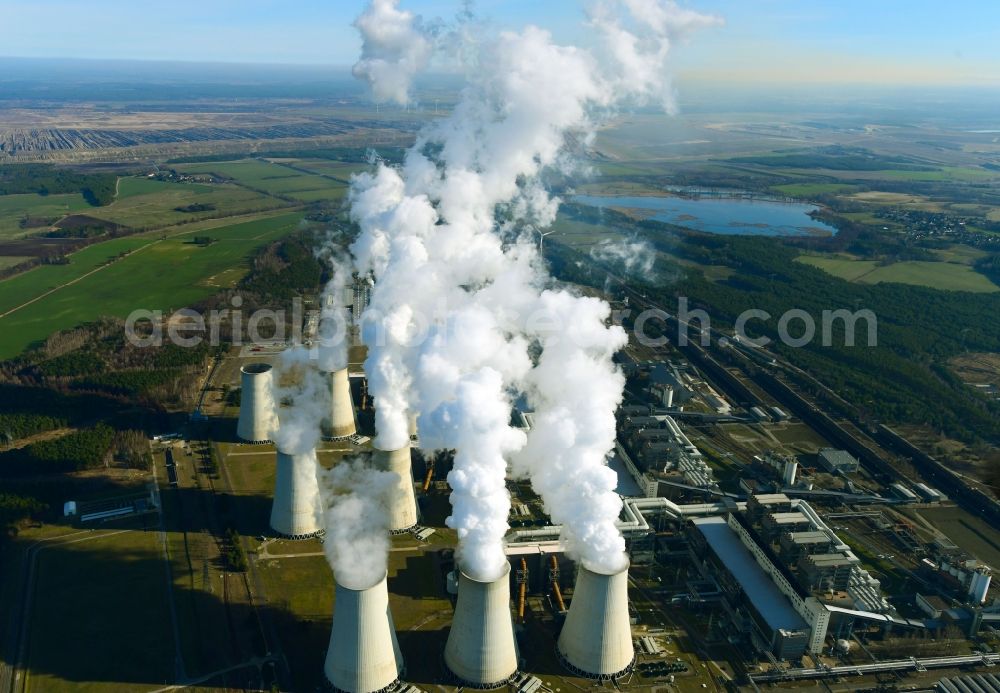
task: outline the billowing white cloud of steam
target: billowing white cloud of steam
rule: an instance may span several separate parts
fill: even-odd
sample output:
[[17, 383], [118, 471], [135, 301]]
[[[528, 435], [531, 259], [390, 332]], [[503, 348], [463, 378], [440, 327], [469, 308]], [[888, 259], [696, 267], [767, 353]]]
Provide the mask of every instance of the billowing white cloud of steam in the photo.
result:
[[315, 449], [320, 437], [320, 425], [329, 406], [329, 389], [316, 369], [315, 362], [308, 349], [302, 346], [294, 346], [282, 352], [273, 371], [272, 392], [277, 411], [276, 426], [269, 435], [280, 451], [290, 454], [302, 454]]
[[[503, 541], [510, 502], [503, 479], [508, 460], [530, 476], [554, 519], [563, 524], [570, 550], [592, 568], [612, 572], [624, 564], [624, 541], [614, 524], [622, 503], [614, 491], [616, 478], [605, 462], [615, 440], [614, 415], [624, 384], [610, 356], [626, 342], [622, 330], [605, 326], [610, 310], [604, 302], [544, 288], [550, 283], [529, 233], [553, 223], [559, 203], [540, 184], [540, 173], [566, 164], [567, 139], [589, 140], [599, 117], [623, 102], [669, 101], [669, 85], [663, 76], [671, 37], [700, 21], [665, 0], [602, 2], [590, 21], [606, 40], [611, 60], [576, 47], [555, 45], [549, 33], [534, 26], [477, 40], [468, 66], [469, 82], [453, 112], [424, 129], [399, 169], [383, 166], [352, 181], [350, 212], [362, 232], [351, 248], [357, 272], [374, 271], [376, 282], [362, 332], [370, 351], [365, 366], [376, 407], [377, 446], [388, 450], [406, 445], [408, 413], [418, 413], [423, 447], [456, 449], [449, 525], [459, 530], [462, 569], [480, 579], [496, 578], [503, 563]], [[524, 391], [536, 409], [536, 424], [527, 437], [509, 426], [511, 396]]]
[[320, 485], [326, 528], [324, 551], [338, 583], [350, 589], [360, 590], [368, 588], [380, 581], [386, 573], [389, 544], [387, 501], [396, 483], [396, 473], [377, 470], [359, 460], [345, 460], [328, 470], [319, 469]]
[[373, 97], [378, 102], [390, 101], [405, 106], [410, 100], [410, 88], [413, 77], [426, 66], [433, 52], [433, 44], [419, 17], [410, 12], [398, 10], [398, 0], [372, 0], [365, 12], [356, 19], [355, 24], [363, 39], [362, 56], [352, 69], [355, 77], [365, 80], [371, 88]]
[[350, 262], [340, 256], [327, 244], [320, 252], [321, 259], [326, 261], [331, 271], [331, 277], [324, 287], [320, 300], [320, 317], [316, 345], [316, 357], [318, 368], [327, 373], [347, 368], [348, 362], [348, 315], [346, 294], [352, 278]]
[[621, 240], [604, 239], [591, 247], [589, 254], [593, 259], [620, 267], [628, 274], [635, 275], [650, 281], [654, 276], [653, 270], [656, 257], [656, 250], [646, 241], [634, 239], [630, 240]]

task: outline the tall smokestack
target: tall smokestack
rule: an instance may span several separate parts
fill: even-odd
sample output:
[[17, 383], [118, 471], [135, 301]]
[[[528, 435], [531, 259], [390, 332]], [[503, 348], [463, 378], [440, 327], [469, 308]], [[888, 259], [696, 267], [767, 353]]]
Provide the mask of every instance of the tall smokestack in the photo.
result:
[[464, 571], [460, 573], [456, 609], [444, 653], [445, 664], [449, 671], [467, 686], [482, 689], [499, 687], [507, 683], [516, 672], [518, 663], [510, 608], [509, 579], [510, 565], [505, 563], [505, 570], [499, 578], [485, 583], [470, 577]]
[[399, 478], [397, 486], [391, 493], [388, 501], [389, 515], [389, 531], [395, 534], [405, 532], [416, 525], [418, 519], [409, 444], [401, 448], [389, 451], [375, 450], [374, 461], [376, 468], [382, 471], [388, 471], [397, 473]]
[[331, 407], [328, 418], [323, 420], [323, 432], [325, 437], [334, 439], [351, 436], [356, 433], [356, 420], [347, 367], [328, 373], [331, 393]]
[[612, 574], [598, 573], [580, 565], [573, 597], [558, 643], [559, 656], [571, 670], [586, 677], [603, 680], [613, 680], [629, 672], [635, 661], [628, 608], [627, 583], [628, 579], [627, 568]]
[[237, 436], [244, 441], [252, 443], [270, 443], [270, 432], [275, 427], [276, 417], [272, 389], [272, 366], [266, 363], [250, 363], [241, 368], [241, 387], [240, 410], [237, 428]]
[[374, 693], [385, 690], [397, 682], [403, 671], [403, 661], [396, 637], [393, 620], [389, 609], [386, 576], [369, 588], [358, 590], [335, 583], [335, 601], [331, 634], [324, 670], [327, 679], [334, 689], [348, 693]]
[[288, 454], [279, 449], [277, 455], [276, 476], [270, 523], [271, 528], [280, 535], [293, 539], [304, 539], [321, 533], [319, 489], [316, 471], [316, 458], [314, 450], [298, 454]]

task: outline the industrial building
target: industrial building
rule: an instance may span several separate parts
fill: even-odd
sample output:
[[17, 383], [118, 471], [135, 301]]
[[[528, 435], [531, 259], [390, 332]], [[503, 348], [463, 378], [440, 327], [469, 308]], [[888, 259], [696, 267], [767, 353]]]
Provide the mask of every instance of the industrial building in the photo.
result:
[[322, 424], [323, 436], [328, 439], [337, 439], [344, 438], [354, 435], [357, 431], [356, 420], [349, 380], [348, 369], [345, 368], [326, 374], [330, 387], [330, 411], [329, 416], [325, 418]]
[[829, 448], [821, 449], [818, 455], [818, 465], [825, 471], [832, 474], [844, 474], [858, 472], [859, 461], [847, 452], [843, 450]]
[[389, 509], [389, 528], [392, 533], [402, 533], [408, 531], [417, 524], [418, 516], [412, 471], [411, 448], [407, 444], [405, 447], [394, 450], [383, 450], [375, 449], [374, 454], [374, 464], [379, 470], [395, 472], [398, 476], [398, 482], [392, 493], [388, 503]]
[[715, 516], [691, 520], [694, 530], [691, 535], [692, 556], [706, 575], [715, 575], [726, 597], [725, 603], [732, 619], [742, 632], [748, 632], [778, 659], [797, 660], [809, 649], [810, 627], [772, 580], [724, 517]]
[[563, 662], [569, 669], [586, 677], [601, 680], [616, 680], [629, 672], [634, 664], [635, 656], [631, 633], [627, 596], [628, 580], [627, 567], [613, 574], [606, 574], [593, 571], [580, 565], [573, 598], [558, 640], [558, 652]]

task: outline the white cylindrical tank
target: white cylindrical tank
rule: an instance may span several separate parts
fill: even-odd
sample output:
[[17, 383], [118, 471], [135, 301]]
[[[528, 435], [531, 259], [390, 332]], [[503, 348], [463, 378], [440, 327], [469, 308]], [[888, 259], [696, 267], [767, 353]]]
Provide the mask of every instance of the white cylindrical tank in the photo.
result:
[[244, 441], [254, 443], [263, 443], [270, 442], [270, 434], [275, 426], [276, 420], [275, 406], [272, 394], [272, 366], [266, 363], [250, 363], [241, 367], [241, 384], [240, 411], [237, 426], [237, 436]]
[[510, 605], [509, 564], [505, 564], [504, 574], [493, 581], [485, 582], [469, 577], [464, 571], [460, 572], [456, 608], [444, 653], [445, 665], [452, 674], [467, 686], [482, 689], [499, 687], [507, 683], [516, 672], [518, 663]]
[[403, 671], [403, 661], [396, 637], [394, 625], [389, 607], [386, 577], [375, 585], [364, 590], [354, 590], [336, 583], [332, 628], [324, 669], [327, 679], [334, 689], [348, 693], [374, 693], [385, 690], [397, 682]]
[[294, 539], [303, 539], [317, 535], [322, 531], [321, 508], [316, 466], [317, 462], [314, 450], [299, 454], [288, 454], [278, 449], [277, 454], [276, 476], [270, 521], [271, 528], [280, 535]]
[[787, 460], [784, 462], [783, 473], [783, 483], [787, 486], [794, 486], [797, 476], [798, 462], [794, 460]]
[[323, 433], [326, 438], [342, 438], [354, 435], [357, 431], [355, 414], [347, 367], [328, 374], [330, 384], [331, 398], [330, 402], [331, 406], [329, 417], [323, 421]]
[[571, 670], [586, 677], [605, 680], [616, 679], [630, 671], [635, 659], [628, 608], [627, 582], [628, 578], [627, 568], [610, 575], [592, 571], [580, 565], [573, 596], [557, 646], [560, 657]]
[[374, 453], [374, 464], [379, 470], [396, 472], [399, 478], [398, 484], [393, 491], [389, 500], [389, 528], [391, 533], [403, 533], [416, 525], [418, 518], [411, 463], [410, 449], [408, 445], [397, 450], [387, 451], [376, 449]]
[[968, 594], [970, 601], [976, 604], [982, 604], [986, 599], [991, 582], [991, 572], [988, 568], [980, 567], [973, 572], [969, 585]]
[[673, 387], [668, 385], [664, 388], [663, 397], [663, 403], [666, 408], [672, 408], [674, 404], [674, 391]]

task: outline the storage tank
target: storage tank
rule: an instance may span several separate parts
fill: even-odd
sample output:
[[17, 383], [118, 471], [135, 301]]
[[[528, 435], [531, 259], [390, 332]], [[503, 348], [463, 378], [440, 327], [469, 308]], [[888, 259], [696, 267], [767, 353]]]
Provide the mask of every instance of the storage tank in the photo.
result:
[[366, 589], [357, 590], [335, 583], [335, 600], [331, 633], [324, 669], [325, 676], [334, 689], [348, 693], [378, 693], [396, 684], [403, 672], [404, 664], [397, 640], [393, 620], [389, 608], [386, 576], [376, 584]]
[[510, 607], [509, 564], [505, 564], [503, 574], [493, 581], [479, 581], [460, 571], [456, 608], [444, 653], [445, 664], [449, 671], [467, 687], [483, 689], [502, 687], [516, 674], [518, 661]]
[[589, 679], [614, 680], [628, 673], [632, 668], [635, 660], [628, 606], [627, 584], [628, 578], [627, 567], [613, 574], [595, 572], [581, 565], [578, 571], [574, 593], [557, 646], [560, 657], [570, 670]]
[[274, 494], [270, 519], [270, 526], [278, 534], [291, 539], [304, 539], [321, 533], [322, 527], [320, 496], [317, 476], [315, 451], [310, 449], [307, 453], [289, 454], [278, 449], [276, 457], [276, 472]]
[[329, 416], [324, 419], [322, 426], [324, 438], [335, 439], [348, 437], [353, 435], [357, 432], [355, 412], [351, 393], [348, 369], [344, 368], [325, 375], [329, 378], [331, 396]]
[[410, 447], [407, 445], [399, 449], [387, 451], [376, 449], [374, 453], [374, 464], [379, 470], [396, 472], [399, 478], [398, 484], [389, 498], [389, 530], [394, 534], [406, 532], [416, 525], [418, 518], [411, 463]]
[[241, 369], [241, 382], [240, 411], [237, 426], [237, 436], [244, 441], [251, 443], [270, 443], [270, 433], [276, 426], [276, 417], [274, 400], [272, 394], [272, 366], [266, 363], [252, 363], [244, 365]]

